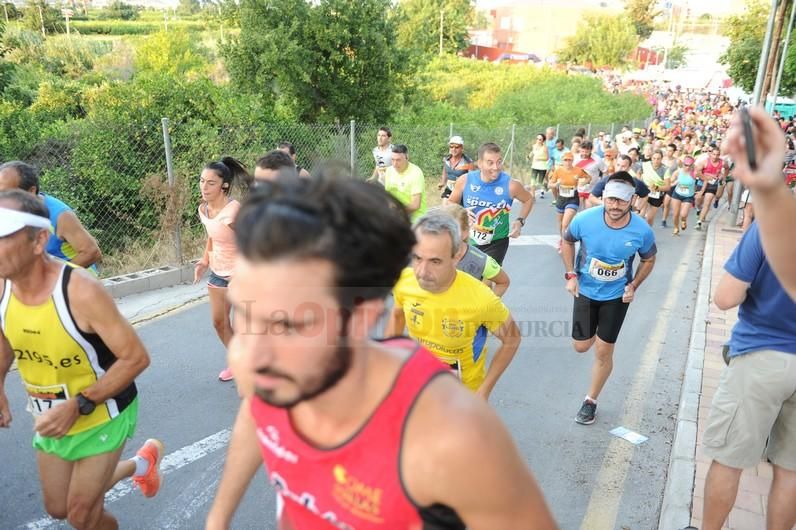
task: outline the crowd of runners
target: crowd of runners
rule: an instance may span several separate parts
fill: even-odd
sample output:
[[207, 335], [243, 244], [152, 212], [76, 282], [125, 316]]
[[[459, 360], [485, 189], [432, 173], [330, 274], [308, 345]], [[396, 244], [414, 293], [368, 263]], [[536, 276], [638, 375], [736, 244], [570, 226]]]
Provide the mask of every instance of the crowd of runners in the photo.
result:
[[[207, 232], [206, 248], [195, 269], [195, 282], [207, 280], [213, 327], [227, 352], [228, 365], [217, 378], [236, 383], [241, 398], [218, 491], [207, 519], [207, 528], [228, 528], [245, 491], [263, 462], [276, 493], [279, 529], [329, 528], [544, 529], [557, 527], [538, 484], [488, 400], [520, 347], [522, 336], [503, 297], [511, 283], [503, 267], [511, 239], [520, 236], [533, 208], [548, 201], [557, 211], [562, 290], [572, 295], [572, 348], [580, 353], [595, 350], [591, 381], [573, 419], [581, 425], [595, 422], [598, 399], [613, 369], [613, 354], [627, 311], [656, 264], [656, 233], [671, 227], [673, 237], [711, 221], [725, 196], [730, 202], [734, 171], [751, 175], [739, 136], [735, 105], [719, 94], [669, 90], [654, 94], [655, 117], [646, 129], [623, 128], [619, 134], [557, 138], [554, 126], [540, 133], [529, 147], [530, 173], [514, 177], [503, 170], [502, 147], [487, 141], [468, 157], [462, 136], [451, 136], [438, 183], [441, 207], [429, 209], [425, 174], [411, 160], [409, 145], [393, 143], [389, 127], [378, 130], [373, 173], [368, 182], [336, 175], [326, 167], [311, 175], [296, 165], [296, 150], [286, 141], [258, 160], [252, 173], [239, 161], [228, 157], [206, 164], [197, 182], [202, 198], [197, 213]], [[139, 403], [134, 379], [150, 364], [147, 350], [90, 269], [102, 255], [69, 206], [40, 191], [36, 168], [15, 160], [0, 167], [0, 427], [10, 427], [12, 415], [3, 384], [15, 361], [35, 420], [34, 446], [46, 512], [80, 529], [114, 529], [120, 525], [104, 506], [104, 492], [129, 476], [147, 497], [159, 493], [163, 443], [149, 438], [129, 461], [120, 458], [135, 430]], [[794, 454], [794, 441], [779, 437], [780, 453]], [[796, 513], [780, 509], [781, 524], [794, 526]], [[746, 192], [744, 227], [752, 223], [751, 196]], [[478, 454], [478, 466], [461, 466]]]

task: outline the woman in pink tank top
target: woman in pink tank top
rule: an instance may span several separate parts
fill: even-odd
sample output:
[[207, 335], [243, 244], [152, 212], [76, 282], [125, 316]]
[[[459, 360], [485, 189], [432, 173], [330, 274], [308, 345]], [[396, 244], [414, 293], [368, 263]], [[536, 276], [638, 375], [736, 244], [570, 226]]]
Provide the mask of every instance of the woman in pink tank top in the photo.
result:
[[[212, 162], [203, 169], [199, 179], [199, 186], [202, 198], [198, 211], [200, 219], [206, 230], [208, 237], [203, 256], [195, 266], [194, 283], [198, 283], [209, 268], [208, 291], [213, 325], [221, 341], [226, 348], [232, 336], [231, 315], [231, 307], [226, 297], [226, 291], [235, 263], [236, 252], [234, 222], [241, 204], [230, 197], [230, 193], [235, 185], [244, 190], [248, 189], [251, 179], [245, 167], [238, 161], [230, 157], [224, 157], [220, 161]], [[218, 376], [221, 381], [229, 381], [234, 378], [229, 368], [225, 367]]]

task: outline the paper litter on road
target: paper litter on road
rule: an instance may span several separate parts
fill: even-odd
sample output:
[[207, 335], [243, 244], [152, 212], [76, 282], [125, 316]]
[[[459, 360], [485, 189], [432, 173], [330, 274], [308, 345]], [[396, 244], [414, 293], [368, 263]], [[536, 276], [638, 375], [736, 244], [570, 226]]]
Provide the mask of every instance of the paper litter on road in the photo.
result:
[[624, 439], [636, 445], [646, 442], [649, 438], [640, 434], [630, 430], [624, 427], [618, 427], [610, 431], [610, 434]]

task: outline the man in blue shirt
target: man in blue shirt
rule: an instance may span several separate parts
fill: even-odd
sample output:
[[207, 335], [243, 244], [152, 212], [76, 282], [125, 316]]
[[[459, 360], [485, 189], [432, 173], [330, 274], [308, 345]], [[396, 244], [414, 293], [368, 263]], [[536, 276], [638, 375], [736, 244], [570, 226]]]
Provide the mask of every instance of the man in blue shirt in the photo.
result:
[[[629, 304], [633, 300], [635, 292], [652, 270], [657, 250], [653, 231], [641, 217], [630, 212], [636, 185], [628, 172], [617, 172], [609, 177], [603, 193], [604, 205], [583, 211], [576, 215], [564, 233], [561, 255], [566, 269], [566, 289], [574, 296], [572, 337], [574, 349], [580, 353], [585, 353], [595, 344], [595, 361], [590, 388], [575, 419], [577, 423], [586, 425], [594, 423], [598, 396], [612, 371], [614, 347], [623, 323]], [[636, 254], [640, 256], [641, 262], [634, 276], [633, 263]], [[575, 242], [580, 242], [580, 250], [575, 261]]]
[[773, 466], [773, 480], [768, 500], [767, 520], [769, 529], [793, 528], [796, 523], [796, 390], [796, 304], [785, 291], [769, 265], [762, 248], [759, 229], [755, 221], [745, 234], [725, 265], [726, 274], [722, 277], [713, 295], [713, 300], [718, 309], [727, 310], [739, 306], [737, 322], [733, 328], [729, 344], [729, 366], [725, 369], [713, 400], [703, 440], [704, 453], [713, 459], [706, 478], [703, 520], [703, 530], [718, 530], [723, 526], [736, 498], [739, 482], [743, 469], [756, 466], [764, 453]]
[[96, 264], [103, 258], [96, 241], [88, 232], [70, 207], [54, 197], [40, 192], [38, 171], [36, 167], [21, 161], [10, 161], [0, 165], [0, 191], [7, 191], [13, 189], [21, 189], [37, 196], [43, 201], [48, 210], [53, 231], [50, 236], [46, 249], [49, 254], [55, 257], [82, 267], [89, 269], [96, 274]]

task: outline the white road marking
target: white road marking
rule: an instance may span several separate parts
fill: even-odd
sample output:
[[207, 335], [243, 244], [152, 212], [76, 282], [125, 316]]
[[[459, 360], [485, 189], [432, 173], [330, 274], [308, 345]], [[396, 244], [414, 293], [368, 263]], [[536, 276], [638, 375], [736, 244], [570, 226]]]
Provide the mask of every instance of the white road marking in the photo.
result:
[[520, 235], [519, 237], [510, 239], [510, 245], [526, 246], [537, 245], [547, 245], [557, 249], [560, 238], [561, 237], [555, 234], [549, 235]]
[[[228, 444], [231, 433], [230, 429], [225, 429], [164, 456], [161, 462], [161, 475], [166, 475], [192, 463], [224, 447]], [[131, 480], [125, 480], [119, 483], [106, 493], [105, 498], [106, 505], [115, 502], [133, 491], [134, 487]], [[49, 517], [45, 517], [27, 523], [20, 527], [30, 530], [41, 530], [57, 527], [61, 522]]]
[[[684, 260], [680, 262], [670, 279], [670, 286], [662, 305], [658, 310], [658, 318], [641, 357], [639, 366], [624, 403], [624, 413], [618, 424], [638, 431], [643, 415], [644, 407], [647, 403], [645, 397], [654, 381], [656, 371], [666, 335], [671, 328], [671, 315], [683, 309], [675, 305], [681, 293], [688, 271], [688, 262]], [[580, 527], [581, 530], [602, 530], [614, 528], [622, 496], [624, 492], [624, 485], [636, 446], [628, 443], [619, 438], [613, 438], [607, 447], [585, 515]], [[690, 238], [686, 248], [682, 252], [683, 256], [695, 255], [694, 246], [703, 240], [699, 238]]]

